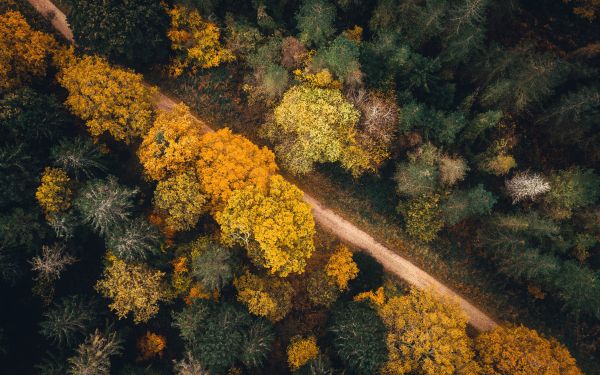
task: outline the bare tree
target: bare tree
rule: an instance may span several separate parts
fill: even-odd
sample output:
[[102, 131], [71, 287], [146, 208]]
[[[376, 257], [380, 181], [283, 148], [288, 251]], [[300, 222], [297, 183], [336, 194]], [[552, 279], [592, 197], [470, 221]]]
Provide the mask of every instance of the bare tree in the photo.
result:
[[511, 179], [506, 181], [505, 184], [508, 194], [512, 199], [514, 204], [527, 199], [533, 200], [540, 195], [544, 194], [550, 190], [550, 184], [542, 175], [534, 173], [522, 172], [517, 174]]
[[63, 244], [55, 244], [52, 246], [43, 245], [41, 256], [34, 256], [30, 262], [32, 266], [32, 270], [38, 273], [37, 279], [42, 279], [46, 281], [53, 282], [59, 279], [66, 266], [73, 264], [78, 260], [66, 252]]

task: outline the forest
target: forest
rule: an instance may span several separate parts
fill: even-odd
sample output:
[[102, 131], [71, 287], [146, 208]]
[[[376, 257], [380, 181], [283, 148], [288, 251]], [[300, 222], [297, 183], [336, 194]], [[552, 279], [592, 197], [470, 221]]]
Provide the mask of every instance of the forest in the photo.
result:
[[600, 375], [600, 1], [596, 0], [0, 0], [0, 373], [10, 375], [241, 375], [245, 374], [354, 375]]

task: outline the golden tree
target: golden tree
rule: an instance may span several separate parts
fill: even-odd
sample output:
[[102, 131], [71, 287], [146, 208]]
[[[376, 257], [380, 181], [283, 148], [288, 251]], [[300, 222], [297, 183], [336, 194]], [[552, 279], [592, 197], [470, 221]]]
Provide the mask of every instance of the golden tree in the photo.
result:
[[360, 112], [342, 96], [340, 90], [315, 87], [308, 85], [299, 85], [291, 88], [284, 95], [280, 103], [274, 110], [273, 121], [266, 123], [262, 130], [265, 136], [276, 144], [275, 151], [287, 169], [296, 174], [302, 174], [310, 172], [314, 167], [315, 163], [338, 162], [356, 177], [373, 166], [372, 159], [376, 155], [370, 155], [357, 140], [357, 135]]
[[35, 77], [41, 77], [45, 75], [49, 54], [56, 47], [56, 42], [51, 36], [41, 32], [33, 30], [19, 11], [8, 11], [0, 16], [0, 91], [8, 90], [19, 86]]
[[287, 350], [288, 364], [292, 370], [297, 370], [312, 359], [316, 358], [319, 352], [319, 349], [316, 342], [316, 338], [312, 336], [303, 339], [301, 336], [296, 336], [292, 338]]
[[189, 69], [193, 72], [203, 68], [208, 68], [215, 67], [224, 62], [233, 61], [235, 57], [231, 51], [223, 47], [220, 42], [220, 31], [217, 25], [211, 22], [204, 20], [196, 9], [189, 9], [181, 5], [177, 5], [168, 11], [171, 19], [171, 28], [167, 34], [172, 43], [172, 48], [177, 54], [171, 66], [171, 73], [175, 76], [181, 75], [185, 69]]
[[112, 303], [108, 305], [116, 314], [119, 319], [126, 317], [130, 311], [133, 313], [133, 317], [134, 323], [146, 322], [155, 315], [159, 311], [158, 302], [165, 298], [164, 289], [162, 282], [165, 273], [160, 271], [154, 270], [144, 265], [130, 264], [118, 259], [112, 255], [108, 255], [107, 259], [109, 263], [104, 272], [103, 278], [96, 283], [96, 290], [105, 297], [112, 299]]
[[234, 192], [222, 212], [217, 213], [216, 220], [220, 224], [223, 243], [229, 246], [236, 244], [244, 245], [254, 262], [268, 269], [270, 273], [285, 277], [290, 273], [303, 273], [308, 258], [314, 250], [313, 238], [315, 231], [314, 221], [308, 205], [302, 201], [303, 192], [295, 186], [287, 182], [280, 175], [270, 176], [266, 192], [255, 186], [250, 186]]
[[249, 186], [256, 186], [262, 189], [266, 187], [269, 177], [277, 172], [277, 168], [273, 153], [265, 147], [260, 148], [241, 135], [236, 135], [226, 128], [213, 133], [207, 133], [201, 139], [199, 146], [199, 158], [197, 166], [197, 171], [204, 191], [210, 196], [214, 208], [222, 208], [234, 191]]
[[407, 296], [393, 297], [380, 309], [380, 314], [388, 330], [386, 339], [389, 352], [389, 359], [383, 370], [383, 374], [426, 374], [430, 375], [439, 374], [476, 374], [478, 370], [473, 358], [470, 340], [466, 333], [467, 318], [458, 304], [450, 302], [438, 300], [436, 295], [431, 292], [414, 289]]
[[138, 156], [146, 174], [154, 180], [162, 180], [170, 176], [190, 171], [194, 171], [196, 162], [198, 158], [198, 151], [201, 136], [188, 107], [181, 102], [170, 111], [159, 111], [154, 124], [144, 137], [138, 152]]
[[74, 114], [85, 120], [90, 133], [96, 137], [107, 132], [117, 140], [129, 143], [135, 138], [144, 135], [150, 127], [154, 114], [155, 97], [158, 89], [144, 85], [142, 76], [131, 71], [111, 66], [105, 59], [95, 56], [85, 56], [73, 60], [65, 65], [58, 75], [58, 81], [69, 93], [66, 104]]
[[247, 272], [234, 281], [234, 285], [237, 291], [237, 299], [246, 305], [252, 314], [265, 317], [274, 322], [282, 320], [292, 308], [293, 289], [290, 283], [279, 278], [269, 277], [260, 277], [247, 271]]
[[173, 230], [178, 231], [191, 229], [196, 225], [200, 217], [205, 211], [206, 196], [202, 193], [201, 188], [196, 175], [193, 173], [181, 173], [164, 180], [159, 181], [154, 192], [154, 206], [157, 211], [165, 216], [165, 223]]
[[340, 290], [344, 290], [348, 288], [348, 282], [358, 276], [359, 269], [353, 259], [351, 251], [345, 246], [341, 245], [335, 253], [330, 258], [325, 268], [327, 276], [329, 276], [335, 283]]
[[547, 339], [540, 335], [534, 330], [519, 325], [519, 327], [501, 327], [489, 332], [482, 333], [475, 339], [475, 347], [483, 373], [487, 375], [521, 375], [542, 374], [583, 375], [576, 365], [576, 361], [571, 356], [567, 348], [554, 339]]
[[41, 177], [41, 183], [35, 194], [37, 201], [44, 211], [45, 214], [48, 215], [59, 212], [66, 211], [71, 205], [72, 195], [73, 193], [70, 184], [71, 180], [64, 170], [57, 168], [46, 167]]

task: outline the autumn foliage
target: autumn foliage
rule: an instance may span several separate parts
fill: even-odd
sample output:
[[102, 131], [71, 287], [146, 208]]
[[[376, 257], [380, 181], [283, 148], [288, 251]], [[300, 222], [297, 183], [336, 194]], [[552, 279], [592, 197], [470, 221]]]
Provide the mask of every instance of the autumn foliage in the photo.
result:
[[222, 241], [228, 245], [240, 244], [246, 247], [249, 255], [254, 262], [268, 269], [270, 273], [284, 277], [291, 273], [303, 273], [308, 258], [314, 250], [313, 238], [315, 231], [314, 221], [308, 205], [302, 201], [303, 193], [295, 186], [287, 182], [279, 175], [270, 177], [266, 191], [254, 186], [250, 186], [235, 192], [229, 200], [223, 211], [217, 214], [216, 219], [221, 227]]
[[345, 245], [341, 245], [335, 253], [330, 258], [326, 266], [326, 273], [333, 280], [340, 290], [344, 290], [348, 288], [348, 282], [357, 277], [359, 271], [358, 267], [352, 258], [352, 253]]
[[166, 347], [166, 341], [165, 337], [157, 334], [153, 332], [147, 331], [146, 334], [139, 338], [137, 344], [138, 351], [140, 352], [140, 360], [144, 361], [149, 360], [155, 357], [162, 358], [164, 350]]
[[70, 184], [71, 180], [64, 170], [57, 168], [46, 167], [41, 177], [41, 183], [38, 188], [35, 195], [38, 202], [47, 216], [48, 215], [67, 210], [71, 205], [72, 194], [73, 194]]
[[231, 196], [234, 191], [249, 186], [255, 186], [263, 191], [266, 187], [269, 177], [277, 172], [277, 167], [273, 153], [265, 147], [260, 148], [242, 136], [234, 134], [226, 128], [213, 133], [207, 133], [200, 140], [197, 151], [199, 158], [197, 165], [197, 171], [203, 191], [209, 195], [213, 208], [221, 208]]
[[173, 61], [170, 68], [171, 72], [174, 76], [179, 76], [187, 69], [195, 72], [200, 69], [215, 67], [224, 62], [228, 62], [234, 60], [234, 56], [232, 52], [221, 45], [220, 40], [220, 31], [217, 25], [202, 18], [197, 9], [189, 9], [181, 5], [177, 5], [168, 11], [171, 19], [171, 27], [168, 32], [168, 36], [172, 43], [172, 48], [176, 53], [176, 57]]
[[247, 272], [235, 280], [234, 285], [238, 293], [237, 300], [245, 304], [250, 312], [258, 316], [263, 316], [274, 322], [281, 320], [291, 310], [292, 306], [293, 289], [289, 283], [281, 278], [273, 277], [261, 277]]
[[547, 339], [534, 330], [521, 326], [516, 327], [501, 327], [489, 332], [485, 332], [479, 335], [475, 341], [475, 347], [482, 369], [482, 373], [486, 375], [501, 375], [505, 374], [518, 375], [543, 374], [578, 375], [584, 374], [577, 367], [575, 361], [565, 347], [554, 339]]
[[319, 350], [314, 336], [303, 338], [299, 336], [292, 337], [292, 339], [287, 349], [288, 364], [292, 370], [297, 370], [313, 358], [317, 357]]
[[131, 71], [111, 66], [105, 59], [95, 56], [84, 56], [69, 63], [62, 69], [57, 78], [60, 84], [67, 89], [69, 94], [66, 101], [67, 107], [76, 115], [84, 120], [91, 134], [96, 137], [106, 132], [113, 136], [117, 140], [129, 143], [135, 138], [143, 136], [151, 126], [154, 114], [155, 97], [157, 93], [157, 89], [144, 85], [142, 76]]
[[164, 289], [162, 282], [164, 272], [154, 270], [144, 265], [130, 264], [109, 255], [107, 260], [109, 263], [104, 272], [103, 278], [96, 283], [96, 290], [104, 296], [113, 300], [109, 305], [110, 309], [115, 312], [119, 319], [125, 318], [132, 311], [134, 323], [141, 323], [146, 322], [151, 318], [158, 313], [158, 302], [165, 298]]
[[0, 92], [17, 87], [29, 81], [34, 77], [41, 77], [45, 75], [50, 52], [55, 48], [56, 44], [55, 40], [49, 35], [32, 29], [22, 14], [17, 11], [8, 11], [0, 16]]
[[466, 333], [467, 318], [459, 305], [449, 301], [440, 301], [436, 295], [432, 292], [413, 289], [408, 295], [397, 297], [392, 297], [380, 310], [381, 317], [388, 330], [387, 337], [387, 344], [389, 352], [389, 359], [383, 369], [383, 374], [402, 374], [413, 373], [433, 375], [438, 374], [448, 375], [457, 374], [477, 374], [477, 366], [473, 360], [474, 355], [469, 338]]
[[154, 180], [159, 181], [174, 175], [194, 170], [198, 155], [197, 151], [200, 144], [200, 133], [187, 106], [183, 104], [178, 104], [170, 111], [160, 110], [152, 126], [145, 135], [138, 151], [138, 156], [147, 176]]

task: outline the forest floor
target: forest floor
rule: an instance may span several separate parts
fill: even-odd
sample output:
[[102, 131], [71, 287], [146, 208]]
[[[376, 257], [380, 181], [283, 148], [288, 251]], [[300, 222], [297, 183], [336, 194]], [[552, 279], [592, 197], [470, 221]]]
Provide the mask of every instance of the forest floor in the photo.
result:
[[[440, 295], [448, 297], [458, 302], [466, 313], [470, 325], [478, 331], [484, 331], [492, 329], [498, 325], [492, 318], [455, 292], [415, 265], [395, 252], [379, 243], [370, 235], [340, 216], [311, 196], [305, 193], [304, 199], [311, 207], [315, 221], [325, 230], [329, 231], [343, 241], [368, 253], [380, 262], [386, 270], [412, 285], [418, 288], [430, 288], [436, 290]], [[27, 0], [33, 7], [51, 22], [54, 28], [69, 41], [73, 43], [73, 35], [66, 20], [66, 16], [50, 0]], [[175, 101], [161, 93], [157, 104], [158, 108], [169, 111], [175, 105]], [[196, 118], [203, 130], [207, 132], [214, 131], [206, 122]]]

